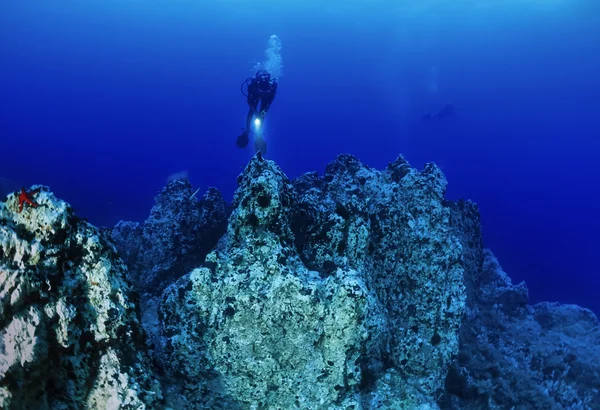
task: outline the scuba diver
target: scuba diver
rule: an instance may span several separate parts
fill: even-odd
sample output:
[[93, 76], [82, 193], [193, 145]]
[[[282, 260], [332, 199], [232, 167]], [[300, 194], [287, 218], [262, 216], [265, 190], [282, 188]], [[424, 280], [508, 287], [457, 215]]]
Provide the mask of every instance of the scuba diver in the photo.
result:
[[457, 116], [454, 110], [454, 104], [450, 103], [444, 106], [438, 113], [434, 114], [427, 114], [422, 117], [423, 121], [429, 123], [436, 122], [440, 122], [447, 118], [453, 117]]
[[[246, 120], [245, 128], [241, 135], [237, 137], [236, 145], [240, 148], [244, 148], [248, 145], [250, 128], [253, 118], [256, 117], [255, 121], [256, 127], [260, 127], [269, 108], [274, 99], [278, 84], [276, 80], [265, 70], [260, 70], [252, 77], [247, 79], [242, 83], [241, 88], [242, 94], [247, 97], [247, 101], [249, 108]], [[266, 154], [266, 143], [260, 133], [256, 133], [254, 142], [256, 151], [261, 151], [262, 154]], [[247, 86], [247, 95], [244, 91], [244, 86]], [[258, 102], [262, 103], [258, 111]]]

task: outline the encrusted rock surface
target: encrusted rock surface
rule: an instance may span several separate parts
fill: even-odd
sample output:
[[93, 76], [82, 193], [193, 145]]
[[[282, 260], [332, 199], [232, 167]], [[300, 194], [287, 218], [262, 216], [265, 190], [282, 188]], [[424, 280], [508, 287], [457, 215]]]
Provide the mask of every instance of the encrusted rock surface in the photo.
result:
[[437, 166], [428, 163], [420, 173], [400, 157], [383, 172], [367, 167], [351, 155], [341, 155], [329, 165], [322, 180], [316, 183], [314, 174], [305, 176], [315, 181], [308, 184], [305, 177], [297, 181], [300, 211], [297, 226], [297, 241], [300, 253], [307, 265], [325, 274], [340, 266], [349, 266], [359, 271], [370, 289], [376, 293], [378, 302], [385, 311], [389, 328], [387, 335], [390, 351], [386, 356], [387, 366], [392, 367], [404, 377], [403, 388], [407, 397], [423, 395], [426, 400], [439, 394], [447, 368], [458, 348], [457, 332], [462, 319], [465, 303], [465, 293], [462, 248], [450, 225], [451, 209], [444, 203], [444, 194], [447, 182]]
[[[158, 197], [148, 220], [143, 223], [121, 222], [107, 234], [76, 218], [69, 207], [44, 189], [37, 196], [40, 208], [25, 207], [21, 214], [14, 194], [0, 208], [0, 407], [12, 409], [153, 408], [161, 399], [145, 349], [149, 346], [160, 372], [167, 409], [312, 409], [322, 410], [429, 409], [600, 409], [600, 326], [594, 313], [576, 306], [545, 303], [530, 306], [526, 284], [513, 284], [491, 252], [483, 247], [479, 210], [472, 201], [445, 201], [446, 179], [433, 163], [418, 171], [400, 157], [382, 171], [372, 169], [350, 155], [341, 155], [329, 164], [323, 177], [311, 172], [291, 182], [273, 162], [264, 160], [258, 153], [239, 177], [231, 212], [219, 192], [211, 188], [199, 202], [192, 187], [185, 177], [171, 181]], [[142, 296], [138, 303], [126, 278], [126, 268], [114, 252], [111, 237], [129, 267]], [[145, 343], [136, 310], [143, 311], [142, 322], [152, 342]]]
[[515, 286], [489, 250], [485, 250], [480, 285], [461, 331], [461, 347], [458, 359], [447, 376], [446, 385], [448, 396], [442, 407], [452, 409], [600, 409], [600, 325], [595, 315], [589, 310], [573, 305], [563, 305], [545, 302], [532, 306], [528, 305], [528, 290], [523, 282]]
[[154, 408], [161, 398], [160, 386], [153, 378], [136, 304], [136, 298], [127, 277], [127, 270], [109, 239], [93, 226], [77, 218], [67, 203], [56, 199], [45, 187], [37, 187], [41, 190], [33, 198], [40, 205], [35, 208], [27, 205], [19, 212], [18, 193], [9, 195], [0, 206], [0, 409], [135, 409]]
[[112, 237], [120, 253], [125, 260], [140, 293], [140, 306], [143, 317], [143, 326], [148, 335], [148, 346], [154, 350], [159, 330], [157, 310], [159, 298], [165, 288], [203, 262], [207, 254], [216, 244], [225, 231], [227, 222], [228, 207], [220, 192], [215, 188], [209, 188], [199, 201], [196, 197], [198, 193], [186, 177], [171, 180], [155, 199], [155, 203], [148, 218], [143, 223], [120, 221], [112, 230]]
[[161, 318], [164, 323], [162, 361], [168, 374], [182, 382], [186, 404], [194, 408], [347, 408], [414, 408], [434, 405], [453, 357], [458, 351], [458, 333], [465, 302], [461, 248], [449, 225], [450, 209], [443, 205], [444, 177], [433, 164], [420, 173], [400, 159], [384, 172], [370, 169], [351, 156], [343, 155], [330, 165], [324, 178], [308, 175], [296, 181], [296, 189], [276, 165], [256, 155], [240, 177], [226, 236], [206, 259], [205, 266], [195, 270], [165, 291], [161, 305]]
[[136, 284], [145, 293], [160, 295], [166, 286], [199, 265], [225, 231], [228, 213], [227, 205], [219, 191], [210, 187], [199, 202], [196, 196], [197, 192], [186, 177], [170, 181], [155, 199], [155, 204], [151, 210], [149, 216], [143, 224], [121, 221], [113, 228], [112, 235], [117, 247], [122, 255], [136, 280]]

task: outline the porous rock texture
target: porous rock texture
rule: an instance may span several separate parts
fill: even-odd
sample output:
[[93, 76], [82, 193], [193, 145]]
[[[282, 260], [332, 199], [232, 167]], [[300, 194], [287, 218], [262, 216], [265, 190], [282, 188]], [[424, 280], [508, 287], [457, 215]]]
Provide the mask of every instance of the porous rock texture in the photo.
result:
[[418, 398], [421, 394], [426, 401], [439, 395], [447, 368], [458, 348], [457, 332], [461, 322], [465, 305], [465, 293], [462, 248], [450, 225], [451, 209], [443, 202], [447, 181], [437, 166], [428, 163], [420, 173], [400, 157], [383, 172], [369, 168], [352, 156], [341, 155], [327, 167], [324, 177], [317, 183], [315, 174], [308, 174], [296, 181], [299, 203], [296, 225], [298, 249], [303, 260], [308, 266], [325, 274], [341, 266], [349, 266], [361, 272], [368, 287], [376, 293], [378, 302], [385, 311], [389, 329], [386, 335], [390, 350], [386, 355], [386, 364], [403, 376], [403, 396]]
[[216, 188], [209, 188], [199, 201], [197, 197], [197, 192], [185, 175], [170, 181], [155, 199], [155, 203], [148, 218], [141, 224], [136, 222], [120, 221], [112, 230], [112, 237], [120, 253], [126, 262], [140, 294], [140, 306], [143, 317], [143, 326], [148, 335], [148, 346], [154, 350], [159, 329], [157, 310], [159, 298], [165, 288], [203, 262], [207, 254], [215, 245], [226, 229], [228, 212], [228, 206], [221, 194]]
[[323, 179], [311, 173], [292, 183], [274, 163], [256, 155], [240, 177], [226, 234], [204, 264], [165, 290], [160, 307], [162, 324], [161, 359], [167, 374], [178, 384], [185, 408], [293, 409], [436, 408], [447, 371], [458, 349], [458, 332], [466, 302], [461, 246], [450, 226], [450, 210], [442, 200], [446, 182], [438, 168], [430, 163], [421, 173], [411, 168], [401, 157], [383, 173], [364, 166], [355, 158], [344, 154], [330, 165]]
[[526, 284], [513, 284], [490, 250], [484, 249], [478, 206], [470, 201], [445, 201], [446, 179], [433, 163], [418, 172], [400, 157], [381, 172], [368, 167], [350, 155], [342, 155], [329, 164], [323, 177], [311, 172], [291, 182], [273, 162], [264, 160], [259, 152], [239, 177], [231, 213], [218, 191], [210, 189], [200, 202], [194, 200], [194, 190], [185, 178], [171, 181], [159, 196], [148, 220], [142, 224], [121, 221], [110, 233], [100, 231], [74, 216], [70, 208], [44, 188], [35, 198], [41, 205], [18, 212], [17, 194], [10, 195], [0, 209], [0, 409], [152, 408], [160, 405], [160, 392], [152, 374], [136, 310], [138, 304], [126, 278], [126, 269], [110, 243], [112, 237], [132, 271], [142, 295], [143, 324], [151, 333], [151, 352], [159, 367], [167, 409], [308, 409], [327, 410], [422, 409], [600, 409], [600, 326], [593, 312], [573, 305], [542, 303], [530, 306]]
[[134, 293], [127, 277], [127, 270], [109, 239], [96, 228], [76, 217], [68, 204], [55, 198], [46, 187], [36, 187], [40, 191], [32, 197], [40, 205], [34, 208], [26, 204], [19, 213], [18, 193], [10, 194], [0, 205], [0, 409], [135, 409], [154, 408], [161, 399], [160, 387], [152, 376]]
[[444, 408], [453, 409], [600, 409], [600, 323], [592, 312], [579, 306], [544, 302], [532, 306], [528, 305], [528, 290], [524, 283], [515, 285], [501, 268], [497, 260], [489, 250], [485, 250], [479, 288], [461, 331], [461, 347], [458, 359], [449, 372], [446, 381], [448, 396], [442, 403]]
[[228, 207], [220, 192], [215, 188], [209, 188], [200, 201], [196, 196], [197, 192], [186, 177], [171, 180], [155, 199], [155, 204], [151, 209], [149, 217], [142, 223], [121, 221], [113, 228], [112, 235], [118, 250], [122, 254], [141, 292], [159, 296], [164, 289], [182, 275], [201, 264], [208, 253], [214, 246], [226, 230]]
[[439, 402], [443, 409], [518, 409], [600, 409], [600, 324], [593, 312], [577, 306], [544, 302], [529, 306], [528, 290], [524, 282], [514, 285], [491, 251], [483, 248], [479, 212], [476, 205], [469, 201], [450, 202], [452, 227], [461, 242], [464, 258], [467, 305], [465, 319], [460, 330], [460, 348], [458, 357], [449, 370], [445, 384], [446, 392]]

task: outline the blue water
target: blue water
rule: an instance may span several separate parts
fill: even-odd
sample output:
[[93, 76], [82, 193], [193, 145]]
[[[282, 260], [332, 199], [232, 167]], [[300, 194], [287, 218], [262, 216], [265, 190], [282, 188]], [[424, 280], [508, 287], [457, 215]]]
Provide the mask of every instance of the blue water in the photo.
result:
[[[449, 182], [448, 199], [469, 198], [480, 204], [486, 248], [490, 246], [514, 281], [527, 280], [533, 302], [547, 300], [582, 304], [599, 312], [600, 184], [600, 9], [594, 0], [484, 1], [299, 1], [85, 0], [1, 0], [0, 9], [0, 189], [38, 183], [46, 184], [94, 224], [110, 226], [121, 219], [144, 220], [155, 196], [172, 173], [185, 171], [199, 187], [217, 186], [231, 199], [237, 177], [253, 153], [234, 146], [248, 110], [239, 85], [267, 55], [270, 36], [276, 34], [281, 42], [282, 71], [277, 95], [264, 124], [269, 156], [291, 177], [323, 168], [341, 152], [353, 153], [370, 166], [381, 168], [401, 153], [417, 168], [432, 160], [441, 166]], [[422, 124], [422, 115], [436, 112], [449, 101], [457, 104], [457, 119], [438, 124]]]

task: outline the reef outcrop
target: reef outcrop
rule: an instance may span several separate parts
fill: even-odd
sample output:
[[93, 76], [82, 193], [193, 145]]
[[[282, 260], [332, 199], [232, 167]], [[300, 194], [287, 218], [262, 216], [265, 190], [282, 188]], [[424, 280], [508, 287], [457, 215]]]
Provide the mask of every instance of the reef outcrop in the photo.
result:
[[325, 174], [308, 173], [290, 182], [275, 164], [257, 155], [240, 177], [226, 234], [203, 264], [165, 290], [159, 311], [162, 325], [160, 360], [183, 396], [176, 396], [180, 406], [192, 408], [402, 409], [557, 408], [598, 408], [599, 342], [600, 330], [594, 313], [575, 306], [543, 303], [530, 307], [525, 283], [514, 285], [483, 244], [478, 206], [470, 201], [445, 201], [446, 180], [434, 163], [417, 172], [401, 156], [383, 171], [373, 170], [350, 155], [341, 155], [327, 167]]
[[158, 304], [160, 296], [167, 286], [202, 263], [208, 253], [215, 245], [226, 229], [229, 207], [218, 190], [210, 187], [198, 201], [197, 194], [200, 189], [195, 189], [186, 176], [182, 175], [171, 180], [156, 197], [148, 218], [142, 223], [127, 221], [119, 221], [112, 230], [111, 236], [120, 254], [125, 261], [140, 294], [140, 306], [143, 317], [142, 322], [147, 335], [148, 347], [154, 351], [160, 330], [158, 316]]
[[112, 237], [120, 253], [126, 262], [140, 291], [152, 295], [160, 295], [164, 289], [178, 278], [201, 264], [208, 253], [224, 233], [227, 224], [228, 206], [219, 191], [210, 187], [199, 201], [196, 197], [197, 192], [186, 177], [171, 180], [155, 199], [155, 204], [152, 208], [149, 216], [142, 224], [128, 221], [121, 221], [112, 229]]
[[448, 369], [458, 351], [458, 333], [466, 303], [462, 248], [451, 227], [451, 209], [444, 204], [445, 177], [433, 163], [419, 173], [400, 158], [382, 172], [366, 167], [355, 158], [344, 154], [329, 166], [323, 179], [311, 173], [291, 182], [275, 164], [256, 155], [240, 177], [227, 232], [201, 268], [195, 269], [166, 290], [159, 308], [164, 329], [160, 343], [165, 371], [183, 384], [186, 406], [235, 408], [387, 408], [428, 405], [441, 392]]
[[19, 214], [19, 192], [10, 195], [0, 207], [0, 405], [9, 409], [46, 408], [109, 408], [389, 410], [396, 409], [600, 409], [600, 325], [594, 313], [578, 306], [549, 303], [530, 305], [526, 284], [513, 284], [489, 249], [484, 249], [479, 211], [475, 202], [445, 200], [446, 178], [432, 162], [418, 171], [401, 156], [381, 171], [367, 166], [351, 155], [339, 155], [320, 176], [313, 171], [291, 181], [275, 163], [256, 154], [238, 178], [238, 187], [230, 206], [213, 187], [198, 201], [196, 191], [186, 178], [172, 180], [158, 196], [146, 222], [120, 222], [111, 230], [100, 231], [75, 216], [68, 205], [58, 200], [43, 186], [34, 198], [37, 207], [25, 205]]
[[111, 408], [130, 409], [151, 408], [162, 400], [160, 386], [154, 378], [150, 358], [147, 353], [137, 305], [136, 294], [128, 278], [126, 269], [111, 241], [103, 232], [75, 216], [70, 206], [57, 198], [45, 187], [34, 187], [36, 207], [27, 206], [20, 212], [19, 192], [9, 195], [0, 205], [0, 409], [102, 409]]

